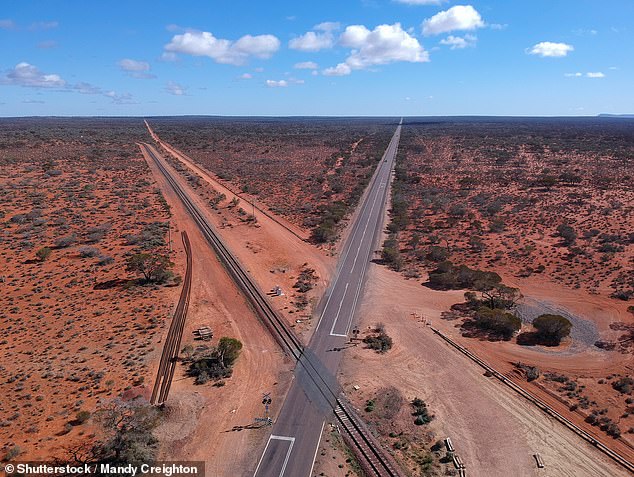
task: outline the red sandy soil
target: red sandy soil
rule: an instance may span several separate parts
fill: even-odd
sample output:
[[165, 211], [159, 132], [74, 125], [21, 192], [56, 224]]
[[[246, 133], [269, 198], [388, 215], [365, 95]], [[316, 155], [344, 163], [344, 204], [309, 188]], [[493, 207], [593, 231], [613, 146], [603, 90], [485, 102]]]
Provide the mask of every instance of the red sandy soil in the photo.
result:
[[[132, 276], [125, 271], [125, 256], [144, 244], [127, 245], [150, 224], [167, 222], [169, 214], [151, 183], [151, 174], [138, 149], [112, 136], [128, 134], [128, 125], [94, 124], [90, 120], [49, 122], [35, 121], [4, 128], [0, 170], [0, 215], [2, 224], [0, 236], [0, 279], [3, 289], [0, 299], [0, 327], [3, 331], [0, 343], [0, 458], [16, 445], [20, 450], [19, 459], [40, 459], [63, 458], [67, 446], [90, 439], [99, 428], [89, 421], [81, 426], [73, 422], [79, 410], [94, 412], [102, 400], [109, 400], [131, 388], [140, 389], [154, 378], [146, 365], [156, 354], [154, 349], [179, 292], [179, 288], [122, 285]], [[46, 246], [53, 248], [50, 256], [44, 263], [36, 260], [35, 251]], [[55, 240], [75, 235], [68, 247], [55, 248]], [[165, 231], [159, 227], [153, 239], [161, 241]], [[118, 286], [101, 286], [113, 280], [123, 280]]]
[[[404, 186], [401, 194], [408, 201], [410, 224], [399, 236], [407, 268], [418, 269], [427, 267], [426, 256], [432, 244], [448, 248], [452, 262], [523, 277], [534, 276], [593, 294], [634, 293], [634, 235], [634, 196], [631, 161], [634, 146], [630, 128], [618, 123], [573, 123], [561, 121], [551, 124], [529, 123], [406, 125], [403, 131], [399, 164], [403, 171]], [[570, 224], [578, 237], [568, 246], [556, 232], [560, 224]]]
[[[381, 389], [392, 386], [401, 391], [407, 402], [417, 396], [424, 400], [435, 419], [427, 426], [414, 426], [412, 416], [402, 410], [388, 425], [375, 429], [390, 449], [400, 439], [388, 437], [389, 432], [404, 432], [419, 451], [427, 449], [440, 438], [451, 437], [457, 452], [466, 464], [468, 475], [496, 476], [517, 475], [541, 475], [531, 455], [538, 452], [546, 463], [545, 475], [562, 476], [612, 476], [628, 474], [595, 449], [498, 381], [484, 376], [482, 369], [445, 343], [411, 314], [415, 312], [434, 322], [434, 326], [442, 326], [441, 313], [461, 298], [461, 292], [442, 292], [426, 289], [414, 281], [406, 281], [394, 272], [373, 265], [363, 305], [359, 312], [362, 330], [381, 322], [385, 324], [387, 333], [394, 339], [394, 348], [383, 355], [367, 349], [361, 344], [346, 349], [340, 378], [345, 393], [359, 409], [363, 409], [367, 400], [375, 398]], [[420, 469], [406, 452], [393, 450], [396, 456], [413, 475], [418, 475], [414, 469]], [[483, 349], [474, 347], [474, 341], [457, 338], [457, 340], [478, 354]], [[362, 412], [371, 423], [373, 414]]]
[[310, 231], [322, 217], [322, 208], [340, 200], [349, 205], [355, 202], [353, 196], [363, 191], [358, 186], [362, 178], [372, 174], [396, 126], [375, 121], [292, 120], [272, 121], [252, 120], [242, 121], [202, 119], [190, 123], [185, 119], [171, 120], [158, 118], [151, 121], [151, 125], [160, 138], [191, 157], [197, 164], [214, 173], [216, 177], [231, 184], [231, 189], [254, 195], [273, 212]]

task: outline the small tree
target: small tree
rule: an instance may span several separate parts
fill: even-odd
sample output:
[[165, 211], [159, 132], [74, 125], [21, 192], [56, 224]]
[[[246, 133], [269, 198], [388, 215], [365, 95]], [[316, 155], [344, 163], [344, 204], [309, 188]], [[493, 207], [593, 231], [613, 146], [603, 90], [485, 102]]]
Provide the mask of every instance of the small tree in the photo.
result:
[[142, 274], [145, 282], [152, 283], [163, 283], [170, 277], [171, 273], [169, 270], [174, 264], [170, 261], [168, 256], [155, 253], [138, 253], [129, 257], [126, 262], [126, 270], [129, 272]]
[[42, 247], [44, 248], [40, 248], [36, 253], [36, 256], [40, 262], [43, 262], [47, 260], [50, 256], [52, 252], [52, 249], [48, 247]]
[[219, 342], [217, 349], [218, 358], [224, 367], [231, 367], [237, 359], [239, 355], [242, 348], [242, 343], [238, 339], [227, 337], [222, 337]]
[[547, 344], [551, 344], [558, 345], [562, 339], [569, 335], [572, 328], [572, 323], [567, 319], [561, 315], [543, 314], [536, 318], [532, 323], [536, 330], [539, 338]]

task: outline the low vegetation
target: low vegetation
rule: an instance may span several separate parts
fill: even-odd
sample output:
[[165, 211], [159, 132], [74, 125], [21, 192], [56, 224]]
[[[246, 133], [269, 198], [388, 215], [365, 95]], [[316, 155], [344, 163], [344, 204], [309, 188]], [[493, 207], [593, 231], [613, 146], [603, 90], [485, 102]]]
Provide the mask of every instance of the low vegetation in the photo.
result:
[[222, 337], [219, 341], [218, 345], [214, 347], [205, 346], [201, 346], [195, 349], [192, 354], [182, 360], [188, 365], [187, 375], [195, 378], [195, 384], [205, 384], [210, 381], [219, 381], [232, 376], [234, 365], [239, 356], [243, 344], [238, 339], [227, 337]]
[[393, 345], [393, 341], [391, 337], [386, 333], [385, 328], [383, 324], [378, 324], [372, 332], [371, 334], [363, 338], [363, 342], [366, 344], [369, 349], [373, 349], [379, 353], [385, 353], [391, 349]]

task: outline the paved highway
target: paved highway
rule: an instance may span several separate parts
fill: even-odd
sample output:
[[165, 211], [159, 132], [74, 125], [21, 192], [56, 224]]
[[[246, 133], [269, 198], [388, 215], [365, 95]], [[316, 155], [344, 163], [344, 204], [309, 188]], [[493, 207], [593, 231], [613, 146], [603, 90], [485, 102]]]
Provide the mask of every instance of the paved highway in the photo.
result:
[[[344, 246], [334, 281], [320, 303], [321, 314], [313, 336], [304, 354], [304, 359], [310, 362], [309, 366], [298, 365], [293, 383], [274, 426], [264, 451], [257, 464], [253, 477], [308, 477], [311, 473], [319, 446], [319, 442], [326, 419], [333, 419], [334, 398], [337, 394], [336, 374], [341, 358], [340, 348], [344, 346], [353, 328], [355, 311], [362, 296], [368, 265], [372, 259], [383, 224], [388, 187], [400, 139], [401, 127], [399, 123], [368, 188]], [[307, 369], [316, 369], [322, 380], [318, 387], [308, 375]], [[324, 393], [324, 388], [333, 391]]]

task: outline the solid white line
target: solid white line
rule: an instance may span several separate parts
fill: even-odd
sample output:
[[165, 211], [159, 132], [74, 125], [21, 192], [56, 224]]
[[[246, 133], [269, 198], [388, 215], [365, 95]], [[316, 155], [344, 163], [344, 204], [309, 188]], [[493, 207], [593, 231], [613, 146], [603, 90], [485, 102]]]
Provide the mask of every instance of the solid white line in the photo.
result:
[[313, 463], [312, 463], [309, 475], [309, 477], [311, 477], [315, 463], [321, 440], [323, 434], [323, 430], [325, 425], [325, 421], [323, 421], [321, 429], [320, 435], [315, 452], [313, 459]]
[[254, 473], [254, 477], [256, 476], [261, 464], [264, 457], [264, 455], [265, 455], [269, 445], [272, 438], [272, 435], [270, 435], [264, 450], [259, 461]]
[[295, 437], [280, 436], [276, 435], [271, 435], [270, 439], [280, 440], [289, 441], [295, 441]]
[[[290, 438], [290, 445], [287, 454], [280, 472], [279, 477], [283, 477], [287, 464], [291, 454], [295, 439], [296, 438]], [[286, 438], [282, 440], [288, 440], [288, 438]]]

